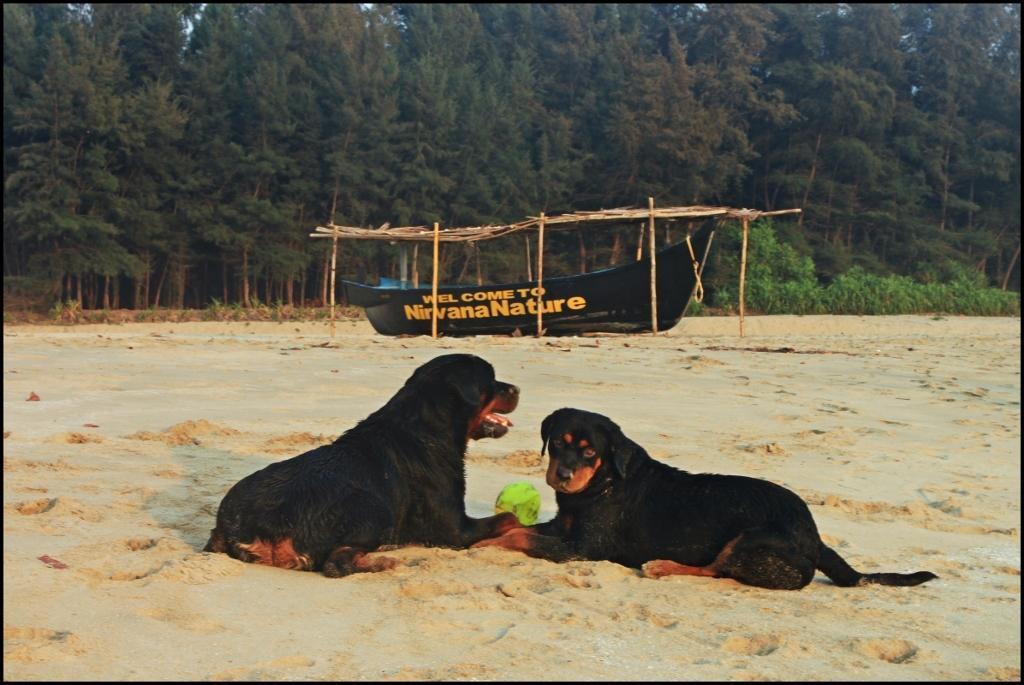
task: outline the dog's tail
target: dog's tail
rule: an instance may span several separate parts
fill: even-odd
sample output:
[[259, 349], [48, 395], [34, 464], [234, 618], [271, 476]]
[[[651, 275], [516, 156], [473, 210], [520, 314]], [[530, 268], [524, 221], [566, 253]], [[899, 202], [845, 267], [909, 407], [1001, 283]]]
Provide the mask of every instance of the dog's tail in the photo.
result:
[[913, 573], [870, 573], [866, 574], [856, 571], [837, 553], [822, 542], [819, 546], [819, 559], [817, 568], [830, 578], [837, 586], [848, 587], [869, 584], [876, 584], [894, 586], [915, 586], [939, 577], [931, 572], [922, 571]]

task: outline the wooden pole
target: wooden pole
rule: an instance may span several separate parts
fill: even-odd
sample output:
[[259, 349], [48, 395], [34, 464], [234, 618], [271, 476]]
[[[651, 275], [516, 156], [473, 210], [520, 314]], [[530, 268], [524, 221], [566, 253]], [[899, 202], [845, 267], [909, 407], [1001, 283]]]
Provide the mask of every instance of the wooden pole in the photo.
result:
[[[322, 307], [329, 302], [328, 290], [329, 284], [329, 254], [327, 250], [325, 250], [324, 257], [324, 263], [322, 271], [320, 307]], [[226, 278], [226, 269], [224, 273]]]
[[418, 256], [419, 242], [414, 243], [412, 259], [412, 272], [413, 288], [419, 288]]
[[543, 253], [545, 218], [545, 213], [541, 212], [539, 216], [538, 255], [537, 274], [538, 272], [537, 291], [537, 337], [542, 337], [542, 324], [543, 280]]
[[483, 286], [480, 256], [479, 242], [476, 241], [472, 243], [474, 249], [476, 266], [477, 278], [477, 286]]
[[435, 221], [434, 226], [433, 257], [432, 307], [432, 337], [437, 339], [437, 322], [438, 300], [439, 236], [439, 224]]
[[530, 250], [530, 243], [528, 235], [524, 233], [524, 238], [526, 249], [526, 280], [528, 281], [532, 280], [532, 268]]
[[333, 243], [331, 264], [330, 287], [331, 326], [331, 337], [334, 338], [335, 334], [335, 294], [336, 272], [336, 267], [338, 240], [337, 235], [333, 239]]
[[408, 244], [404, 242], [399, 245], [400, 277], [400, 281], [403, 288], [407, 287], [408, 277]]
[[651, 305], [652, 333], [656, 335], [658, 331], [657, 318], [656, 266], [656, 237], [655, 226], [654, 203], [653, 197], [649, 197], [649, 210], [650, 214], [649, 223], [649, 248], [651, 264], [650, 265], [650, 287]]
[[744, 303], [745, 273], [747, 257], [748, 238], [749, 230], [748, 217], [742, 218], [742, 236], [741, 265], [739, 285], [739, 302], [740, 324], [740, 336], [744, 337], [744, 314], [745, 310]]
[[636, 256], [636, 261], [640, 261], [642, 257], [642, 253], [644, 233], [644, 227], [641, 222], [640, 227], [637, 251]]
[[[333, 340], [335, 333], [335, 269], [338, 238], [337, 233], [334, 234], [333, 241], [330, 284], [331, 330], [331, 336]], [[337, 200], [339, 189], [340, 178], [336, 177], [334, 190], [332, 200], [332, 207], [330, 217], [330, 225], [335, 226]], [[324, 277], [324, 286], [326, 289], [327, 283], [327, 275], [325, 272]], [[325, 292], [324, 300], [328, 299]]]

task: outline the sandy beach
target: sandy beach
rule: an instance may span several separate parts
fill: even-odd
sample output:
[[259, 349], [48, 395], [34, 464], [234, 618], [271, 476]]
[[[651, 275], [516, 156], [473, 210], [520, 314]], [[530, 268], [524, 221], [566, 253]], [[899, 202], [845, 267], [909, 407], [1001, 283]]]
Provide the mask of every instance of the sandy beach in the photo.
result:
[[[4, 680], [528, 680], [1019, 680], [1021, 659], [1020, 541], [1021, 323], [1019, 318], [749, 316], [741, 339], [736, 318], [693, 318], [658, 336], [409, 338], [379, 337], [365, 321], [339, 323], [333, 340], [324, 322], [3, 326]], [[394, 570], [339, 579], [248, 564], [201, 551], [227, 488], [256, 469], [332, 440], [387, 401], [419, 364], [445, 352], [473, 352], [494, 364], [498, 378], [521, 386], [523, 396], [508, 436], [469, 444], [466, 511], [487, 516], [502, 485], [528, 479], [543, 493], [542, 521], [555, 515], [554, 494], [545, 484], [538, 426], [549, 412], [568, 405], [607, 414], [655, 458], [689, 471], [750, 475], [782, 484], [805, 498], [826, 541], [860, 571], [933, 571], [940, 579], [921, 586], [839, 588], [822, 575], [797, 592], [761, 590], [728, 580], [694, 577], [645, 579], [635, 570], [607, 562], [554, 563], [496, 549], [457, 550], [411, 547], [388, 553], [404, 562]]]

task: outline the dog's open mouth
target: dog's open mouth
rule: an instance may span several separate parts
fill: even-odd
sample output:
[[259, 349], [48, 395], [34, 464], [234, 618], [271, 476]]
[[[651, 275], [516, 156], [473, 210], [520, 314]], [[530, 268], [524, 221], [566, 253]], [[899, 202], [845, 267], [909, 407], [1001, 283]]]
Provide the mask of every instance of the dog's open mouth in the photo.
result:
[[493, 412], [487, 412], [485, 411], [480, 413], [476, 420], [470, 428], [469, 435], [470, 439], [477, 440], [484, 437], [500, 437], [509, 431], [512, 426], [512, 423], [509, 418]]
[[471, 423], [468, 435], [468, 439], [497, 438], [504, 436], [513, 425], [510, 419], [504, 415], [515, 410], [518, 404], [518, 389], [513, 388], [511, 392], [500, 392], [487, 403], [479, 408], [479, 412]]
[[479, 423], [473, 431], [470, 436], [472, 439], [491, 438], [500, 438], [506, 434], [513, 424], [507, 417], [497, 413], [491, 412], [480, 415]]

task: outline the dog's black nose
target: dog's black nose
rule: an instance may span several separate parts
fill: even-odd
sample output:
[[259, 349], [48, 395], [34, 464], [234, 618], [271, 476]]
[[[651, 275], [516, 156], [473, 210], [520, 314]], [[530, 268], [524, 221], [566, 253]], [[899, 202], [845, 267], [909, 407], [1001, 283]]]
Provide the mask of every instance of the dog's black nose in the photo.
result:
[[556, 471], [558, 478], [562, 480], [568, 480], [572, 477], [573, 473], [571, 469], [561, 466], [559, 466]]
[[519, 396], [520, 390], [517, 386], [513, 385], [509, 385], [507, 389], [507, 392], [511, 395]]

